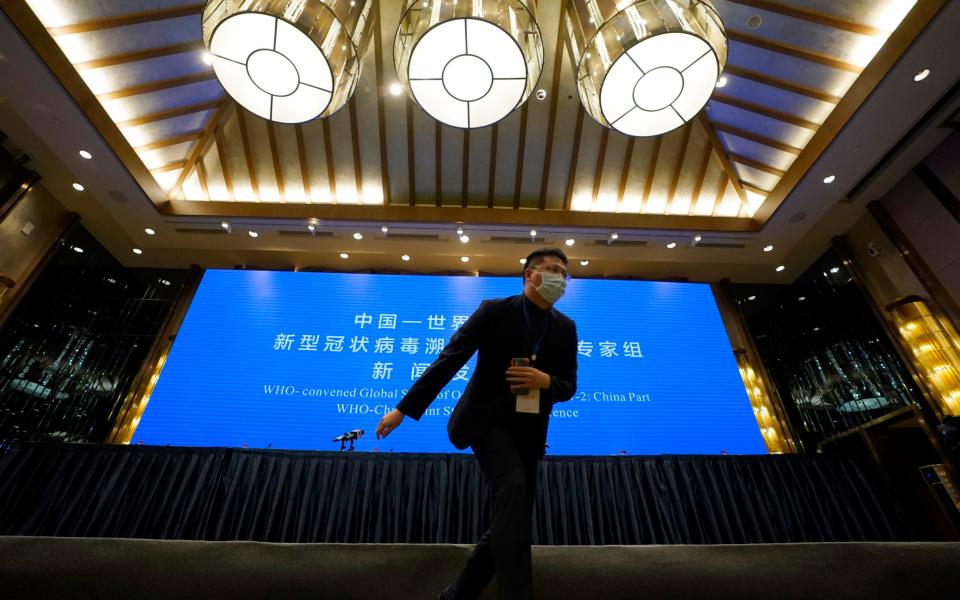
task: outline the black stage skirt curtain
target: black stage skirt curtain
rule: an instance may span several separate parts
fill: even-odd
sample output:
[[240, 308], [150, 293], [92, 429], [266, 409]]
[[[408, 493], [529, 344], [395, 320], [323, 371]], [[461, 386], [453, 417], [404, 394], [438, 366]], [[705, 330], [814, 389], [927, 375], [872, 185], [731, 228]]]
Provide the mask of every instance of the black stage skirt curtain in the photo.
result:
[[[30, 535], [292, 542], [433, 543], [471, 543], [477, 540], [489, 516], [489, 493], [472, 455], [400, 454], [53, 444], [27, 444], [16, 446], [0, 460], [0, 535]], [[910, 533], [877, 477], [853, 460], [810, 456], [646, 456], [638, 457], [549, 457], [541, 461], [535, 519], [535, 544], [700, 544], [891, 540], [909, 539]]]

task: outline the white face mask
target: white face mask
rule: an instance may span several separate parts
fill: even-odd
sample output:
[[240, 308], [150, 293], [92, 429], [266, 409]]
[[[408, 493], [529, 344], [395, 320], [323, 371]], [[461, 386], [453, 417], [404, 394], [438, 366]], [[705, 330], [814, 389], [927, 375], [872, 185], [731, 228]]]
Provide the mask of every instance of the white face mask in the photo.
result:
[[566, 279], [563, 275], [556, 273], [544, 272], [540, 272], [542, 280], [540, 286], [535, 288], [537, 292], [543, 299], [552, 304], [555, 303], [564, 295], [566, 287]]

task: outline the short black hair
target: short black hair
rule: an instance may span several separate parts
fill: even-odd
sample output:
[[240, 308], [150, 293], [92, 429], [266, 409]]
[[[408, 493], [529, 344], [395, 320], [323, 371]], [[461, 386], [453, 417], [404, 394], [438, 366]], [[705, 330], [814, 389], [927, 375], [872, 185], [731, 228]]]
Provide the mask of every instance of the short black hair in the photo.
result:
[[568, 259], [566, 255], [561, 249], [554, 247], [544, 247], [531, 252], [525, 259], [523, 272], [525, 273], [526, 268], [531, 268], [539, 265], [544, 257], [549, 256], [553, 256], [561, 260], [566, 265], [568, 265]]

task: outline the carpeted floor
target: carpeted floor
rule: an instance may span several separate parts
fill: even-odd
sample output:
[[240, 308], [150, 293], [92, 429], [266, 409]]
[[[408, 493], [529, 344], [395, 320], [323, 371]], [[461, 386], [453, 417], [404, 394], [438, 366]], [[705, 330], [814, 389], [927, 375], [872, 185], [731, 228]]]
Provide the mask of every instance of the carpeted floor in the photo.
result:
[[[403, 600], [434, 599], [443, 585], [454, 578], [470, 550], [469, 546], [441, 545], [287, 544], [78, 538], [0, 537], [0, 599], [89, 598], [136, 600], [163, 598], [243, 599], [248, 598], [307, 598]], [[845, 543], [716, 546], [539, 546], [534, 548], [535, 592], [540, 600], [563, 599], [778, 599], [960, 599], [960, 543]], [[497, 597], [493, 584], [483, 598]]]

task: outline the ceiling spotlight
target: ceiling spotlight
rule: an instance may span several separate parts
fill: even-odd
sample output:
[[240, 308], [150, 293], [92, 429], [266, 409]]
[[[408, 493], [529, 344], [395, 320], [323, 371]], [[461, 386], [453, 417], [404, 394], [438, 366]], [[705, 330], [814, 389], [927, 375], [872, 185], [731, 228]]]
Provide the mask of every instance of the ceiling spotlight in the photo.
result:
[[589, 260], [581, 260], [580, 263], [581, 266], [588, 266], [589, 264]]
[[530, 232], [530, 236], [532, 237], [536, 237], [538, 232], [536, 231], [538, 230], [531, 230]]
[[765, 245], [763, 249], [764, 252], [770, 252], [774, 250], [774, 246], [772, 245]]
[[913, 78], [916, 83], [922, 81], [928, 77], [930, 73], [929, 69], [926, 68], [915, 74]]
[[300, 123], [332, 114], [347, 103], [358, 83], [365, 52], [373, 33], [375, 20], [368, 18], [373, 0], [363, 0], [346, 7], [344, 3], [325, 0], [309, 2], [250, 2], [246, 0], [223, 0], [216, 2], [206, 2], [200, 19], [202, 39], [210, 54], [215, 75], [228, 94], [244, 108], [265, 119], [282, 123]]
[[542, 100], [546, 99], [547, 95], [547, 94], [546, 90], [541, 88], [537, 90], [535, 96], [538, 100]]
[[698, 234], [694, 236], [693, 241], [698, 243], [702, 240], [702, 236]]
[[248, 230], [248, 235], [252, 238], [256, 238], [258, 237], [258, 233], [256, 231], [250, 230], [249, 232]]
[[345, 260], [349, 258], [349, 254], [345, 253], [340, 253], [339, 256], [340, 258]]
[[224, 221], [222, 222], [221, 223], [221, 227], [224, 229], [228, 229], [230, 228], [230, 224], [228, 222]]
[[92, 159], [92, 154], [89, 152], [85, 150], [80, 150], [78, 153], [81, 157], [88, 160]]
[[389, 227], [385, 225], [381, 227], [381, 231], [383, 234], [387, 234], [389, 231]]
[[143, 253], [143, 251], [139, 248], [134, 248], [133, 247], [132, 252], [137, 255], [142, 255]]
[[611, 233], [610, 235], [610, 239], [615, 241], [616, 240], [619, 238], [619, 234], [617, 233]]
[[399, 83], [394, 82], [389, 87], [389, 93], [394, 96], [400, 96], [403, 92], [403, 86]]
[[721, 76], [717, 81], [716, 85], [715, 83], [715, 88], [722, 88], [726, 86], [728, 82], [728, 80], [725, 76]]
[[356, 232], [353, 234], [353, 238], [356, 240], [362, 240], [363, 238], [363, 234], [360, 232]]
[[748, 301], [752, 301], [756, 300], [756, 296], [754, 295], [752, 295], [747, 298]]
[[835, 274], [839, 272], [839, 267], [833, 267], [829, 270], [831, 274]]
[[575, 240], [572, 238], [565, 240], [565, 244], [568, 246], [572, 246], [575, 244]]
[[145, 228], [145, 230], [144, 230], [146, 234], [152, 236], [156, 234], [156, 232], [154, 229], [150, 228]]
[[786, 267], [784, 265], [780, 265], [775, 268], [776, 272], [780, 272], [784, 271]]
[[800, 301], [801, 302], [806, 300], [806, 297], [804, 296], [800, 296], [799, 298], [798, 296], [798, 301]]
[[456, 231], [456, 232], [458, 236], [462, 236], [464, 233], [464, 231], [462, 227], [458, 227]]
[[72, 185], [73, 189], [74, 189], [79, 192], [81, 192], [85, 190], [84, 186], [78, 182], [74, 182]]
[[309, 231], [312, 233], [316, 231], [316, 226], [313, 224], [308, 224], [307, 227], [308, 231]]
[[410, 256], [406, 254], [405, 254], [401, 256], [401, 259], [405, 262], [410, 261]]
[[568, 27], [566, 33], [576, 59], [576, 80], [581, 103], [591, 117], [603, 125], [632, 136], [655, 136], [674, 130], [696, 117], [712, 95], [727, 59], [727, 40], [721, 19], [711, 3], [703, 0], [624, 0], [616, 2], [574, 2], [567, 10]]
[[526, 265], [527, 259], [525, 258], [519, 260], [521, 265]]
[[676, 247], [678, 243], [674, 242], [669, 242], [666, 247], [669, 249], [672, 249]]
[[458, 10], [454, 3], [423, 0], [410, 0], [402, 14], [394, 43], [394, 66], [414, 101], [433, 118], [445, 124], [466, 129], [484, 127], [502, 119], [528, 99], [540, 77], [543, 65], [543, 46], [539, 27], [524, 2], [512, 0], [486, 0], [472, 8]]
[[459, 240], [460, 242], [465, 244], [469, 242], [470, 240], [469, 236], [465, 235], [461, 235], [459, 238]]
[[832, 183], [834, 180], [835, 182], [836, 176], [832, 174], [823, 179], [823, 183], [828, 184]]
[[469, 262], [470, 258], [467, 256], [462, 256], [460, 260], [461, 260], [461, 262], [465, 263]]
[[77, 253], [83, 253], [84, 251], [81, 247], [77, 246], [72, 246], [72, 249]]

